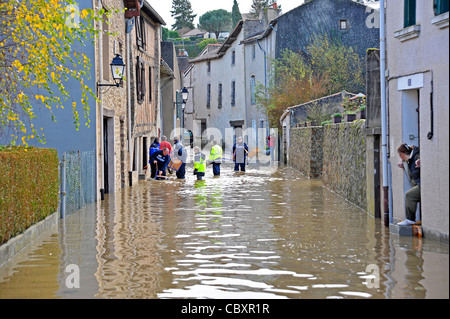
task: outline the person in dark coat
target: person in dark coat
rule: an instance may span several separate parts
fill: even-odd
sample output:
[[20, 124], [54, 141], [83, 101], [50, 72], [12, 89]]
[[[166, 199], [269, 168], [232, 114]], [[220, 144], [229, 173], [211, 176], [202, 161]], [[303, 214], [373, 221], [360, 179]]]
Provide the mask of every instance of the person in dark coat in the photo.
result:
[[150, 146], [149, 153], [150, 158], [152, 154], [156, 151], [160, 149], [160, 144], [159, 137], [156, 137], [153, 142]]
[[158, 176], [166, 176], [166, 168], [170, 161], [170, 152], [168, 148], [164, 148], [163, 150], [158, 150], [153, 153], [150, 158], [151, 172], [151, 178], [161, 179], [165, 179], [162, 177], [156, 177]]
[[238, 137], [237, 141], [238, 142], [233, 145], [233, 159], [235, 163], [235, 167], [234, 170], [239, 172], [239, 167], [242, 172], [245, 172], [245, 168], [246, 160], [248, 152], [248, 146], [243, 141], [242, 137]]
[[398, 223], [398, 225], [403, 226], [412, 225], [416, 224], [416, 216], [417, 204], [421, 201], [420, 180], [420, 152], [418, 146], [410, 146], [405, 143], [398, 147], [398, 154], [402, 161], [398, 166], [404, 169], [410, 181], [411, 187], [405, 194], [405, 199], [406, 219]]

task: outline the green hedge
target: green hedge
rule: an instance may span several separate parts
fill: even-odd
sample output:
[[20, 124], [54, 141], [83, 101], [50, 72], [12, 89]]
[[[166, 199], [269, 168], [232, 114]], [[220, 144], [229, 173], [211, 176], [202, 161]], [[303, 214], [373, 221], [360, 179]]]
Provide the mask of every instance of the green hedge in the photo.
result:
[[59, 162], [56, 150], [52, 149], [14, 147], [2, 148], [0, 145], [0, 245], [16, 235], [24, 231], [33, 224], [44, 219], [51, 214], [57, 211], [58, 203], [59, 182], [58, 169]]

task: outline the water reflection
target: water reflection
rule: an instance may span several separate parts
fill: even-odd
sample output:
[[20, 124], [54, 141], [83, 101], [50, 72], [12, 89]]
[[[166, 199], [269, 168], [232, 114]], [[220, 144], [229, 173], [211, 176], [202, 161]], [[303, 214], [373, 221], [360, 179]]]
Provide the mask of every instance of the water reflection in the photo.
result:
[[[22, 297], [71, 298], [334, 298], [448, 298], [448, 247], [424, 239], [400, 237], [389, 234], [380, 221], [370, 217], [361, 210], [323, 187], [320, 180], [309, 180], [287, 167], [277, 171], [270, 167], [263, 167], [240, 174], [224, 168], [219, 178], [209, 176], [200, 182], [187, 173], [187, 180], [145, 181], [71, 215], [61, 222], [58, 229], [42, 237], [36, 244], [23, 252], [14, 260], [0, 267], [0, 298]], [[66, 266], [74, 263], [80, 267], [80, 289], [71, 289], [66, 286]], [[376, 267], [380, 272], [378, 289], [372, 287], [375, 279], [368, 265]], [[41, 283], [39, 292], [24, 288], [34, 282]]]

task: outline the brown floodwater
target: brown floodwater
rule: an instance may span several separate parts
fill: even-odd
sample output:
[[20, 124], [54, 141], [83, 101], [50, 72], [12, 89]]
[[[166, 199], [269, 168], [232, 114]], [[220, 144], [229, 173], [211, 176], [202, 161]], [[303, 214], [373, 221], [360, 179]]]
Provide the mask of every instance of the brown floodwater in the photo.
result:
[[114, 195], [107, 195], [104, 201], [92, 204], [60, 221], [58, 226], [44, 234], [12, 260], [0, 266], [0, 298], [217, 298], [221, 299], [322, 298], [449, 298], [449, 247], [426, 238], [400, 237], [389, 232], [379, 219], [374, 219], [362, 210], [324, 187], [321, 180], [308, 179], [296, 171], [286, 167], [267, 166], [248, 169], [245, 174], [233, 172], [231, 167], [224, 166], [220, 177], [213, 179], [210, 166], [204, 181], [196, 181], [189, 168], [186, 180], [143, 181]]

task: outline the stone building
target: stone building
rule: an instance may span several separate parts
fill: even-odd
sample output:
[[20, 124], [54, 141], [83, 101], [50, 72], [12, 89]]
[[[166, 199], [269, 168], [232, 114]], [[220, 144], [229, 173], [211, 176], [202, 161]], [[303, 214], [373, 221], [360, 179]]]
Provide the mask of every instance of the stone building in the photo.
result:
[[124, 81], [118, 87], [112, 86], [105, 86], [115, 84], [112, 76], [110, 64], [113, 58], [118, 54], [124, 58], [126, 53], [126, 35], [125, 30], [126, 24], [123, 12], [114, 13], [111, 9], [125, 10], [125, 1], [117, 0], [97, 1], [96, 10], [104, 9], [112, 14], [103, 16], [104, 22], [98, 22], [97, 28], [102, 31], [96, 41], [95, 56], [97, 91], [98, 102], [96, 115], [97, 145], [97, 188], [102, 198], [104, 194], [117, 192], [123, 185], [123, 178], [128, 170], [123, 164], [121, 159], [123, 156], [123, 162], [128, 161], [126, 140], [127, 114], [127, 87]]
[[396, 150], [403, 143], [419, 146], [421, 157], [421, 204], [416, 218], [422, 221], [424, 237], [435, 237], [448, 243], [449, 229], [449, 135], [448, 131], [449, 115], [449, 12], [448, 1], [386, 1], [386, 90], [388, 122], [388, 161], [391, 168], [391, 181], [392, 223], [405, 218], [404, 197], [405, 192], [410, 186], [403, 171], [396, 166], [400, 160]]
[[324, 34], [330, 38], [341, 42], [346, 46], [350, 46], [356, 49], [359, 55], [364, 58], [368, 48], [375, 48], [379, 47], [379, 11], [373, 7], [365, 4], [358, 3], [352, 0], [311, 0], [283, 14], [276, 18], [276, 33], [277, 39], [276, 58], [280, 57], [283, 50], [288, 49], [294, 52], [305, 52], [312, 40]]
[[[160, 26], [165, 23], [155, 10], [145, 1], [102, 0], [98, 2], [97, 10], [102, 8], [111, 13], [108, 18], [107, 14], [99, 27], [102, 31], [96, 43], [96, 73], [99, 80], [98, 91], [99, 102], [97, 108], [97, 145], [98, 171], [97, 183], [100, 193], [113, 193], [121, 188], [133, 185], [145, 172], [144, 168], [148, 162], [148, 153], [151, 137], [158, 135], [159, 120], [158, 116], [159, 96], [160, 50], [161, 31]], [[120, 55], [123, 59], [126, 69], [122, 83], [117, 87], [106, 87], [101, 84], [114, 84], [111, 73], [110, 64], [115, 55]]]
[[129, 86], [128, 90], [129, 98], [128, 102], [130, 115], [128, 136], [130, 136], [130, 162], [128, 167], [129, 175], [129, 184], [130, 186], [145, 176], [145, 166], [147, 166], [149, 158], [149, 148], [154, 138], [160, 135], [161, 119], [159, 115], [161, 106], [160, 79], [161, 41], [162, 37], [161, 32], [161, 27], [165, 22], [147, 1], [143, 1], [143, 5], [140, 11], [140, 15], [134, 17], [134, 27], [129, 34], [128, 54], [127, 58], [129, 67]]

